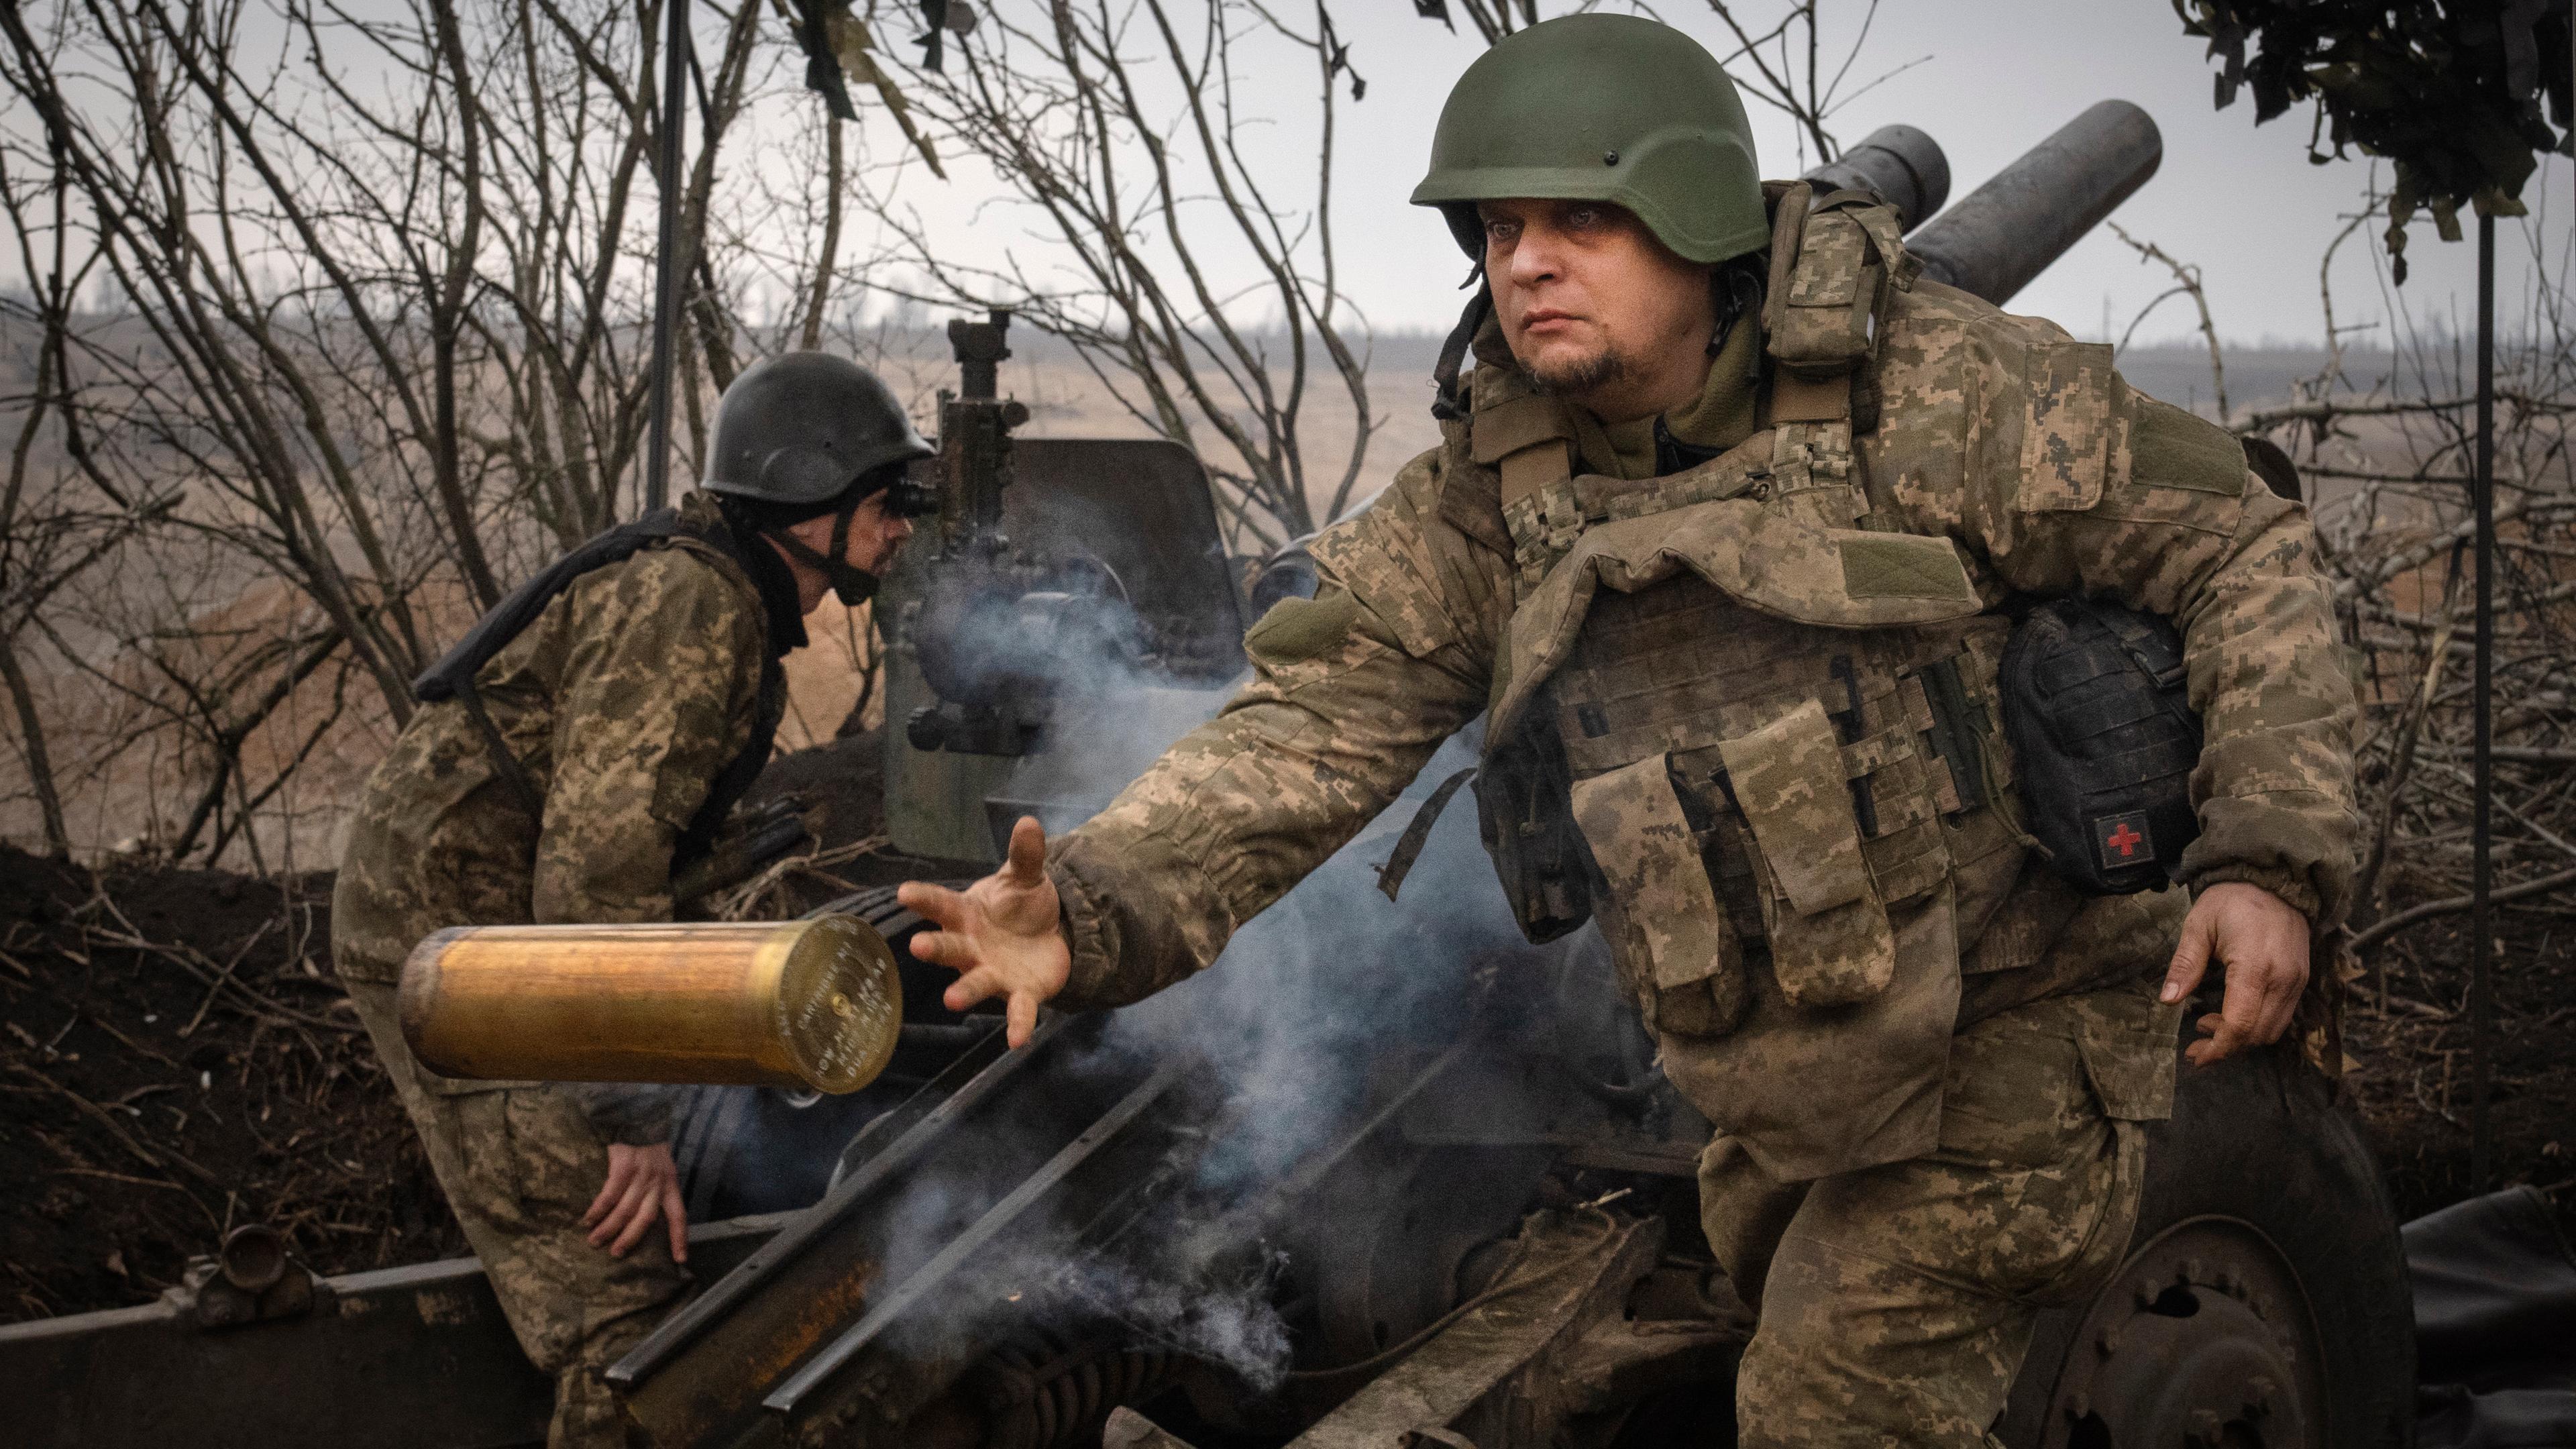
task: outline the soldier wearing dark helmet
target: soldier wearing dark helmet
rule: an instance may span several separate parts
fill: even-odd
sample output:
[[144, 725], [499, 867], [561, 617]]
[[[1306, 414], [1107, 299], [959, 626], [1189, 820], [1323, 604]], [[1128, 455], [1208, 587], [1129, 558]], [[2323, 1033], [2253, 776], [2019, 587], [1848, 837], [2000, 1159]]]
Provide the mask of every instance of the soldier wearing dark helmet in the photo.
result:
[[[2281, 1037], [2308, 981], [2311, 927], [2337, 920], [2353, 873], [2352, 702], [2304, 511], [2255, 482], [2231, 436], [2129, 388], [2109, 351], [1922, 277], [1877, 198], [1760, 181], [1743, 113], [1723, 68], [1686, 35], [1638, 17], [1583, 14], [1520, 30], [1475, 61], [1447, 101], [1416, 202], [1440, 208], [1485, 281], [1439, 372], [1443, 443], [1405, 466], [1373, 506], [1316, 538], [1317, 594], [1276, 604], [1245, 640], [1256, 671], [1244, 692], [1054, 850], [1023, 820], [1005, 869], [961, 893], [910, 883], [902, 899], [937, 923], [912, 949], [961, 972], [950, 1006], [1005, 996], [1016, 1036], [1041, 1004], [1114, 1006], [1181, 979], [1394, 799], [1444, 739], [1481, 713], [1488, 727], [1477, 793], [1484, 838], [1524, 928], [1540, 940], [1597, 920], [1674, 1086], [1715, 1125], [1699, 1174], [1706, 1238], [1759, 1323], [1738, 1376], [1738, 1441], [1748, 1446], [1987, 1445], [2042, 1307], [2088, 1295], [2120, 1260], [2139, 1210], [2146, 1122], [2169, 1115], [2181, 1003], [2214, 957], [2228, 968], [2223, 1010], [2201, 1020], [2195, 1062]], [[2025, 828], [2037, 790], [2016, 775], [1999, 688], [2017, 611], [2082, 600], [2169, 620], [2206, 743], [2189, 777], [2189, 847], [2115, 819], [2094, 845], [2155, 855], [2179, 888], [2092, 896]]]
[[452, 1205], [530, 1359], [558, 1379], [553, 1449], [626, 1442], [600, 1371], [633, 1343], [686, 1284], [684, 1224], [664, 1096], [653, 1089], [453, 1080], [431, 1075], [410, 1055], [398, 1023], [394, 989], [406, 953], [429, 932], [453, 925], [646, 922], [671, 918], [674, 874], [705, 851], [768, 757], [785, 702], [780, 657], [807, 642], [802, 620], [829, 591], [855, 606], [909, 530], [908, 464], [931, 453], [882, 382], [852, 361], [800, 351], [746, 369], [720, 400], [701, 491], [585, 543], [503, 601], [414, 686], [420, 706], [363, 790], [334, 896], [334, 957]]

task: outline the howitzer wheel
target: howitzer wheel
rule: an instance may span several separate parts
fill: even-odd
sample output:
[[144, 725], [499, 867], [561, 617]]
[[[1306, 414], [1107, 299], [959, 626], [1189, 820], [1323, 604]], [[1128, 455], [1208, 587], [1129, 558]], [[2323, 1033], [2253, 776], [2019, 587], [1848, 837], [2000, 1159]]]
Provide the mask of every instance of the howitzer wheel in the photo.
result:
[[2330, 1103], [2328, 1085], [2284, 1046], [2201, 1069], [2181, 1066], [2174, 1117], [2151, 1128], [2147, 1192], [2128, 1259], [2089, 1304], [2044, 1316], [1997, 1437], [2015, 1449], [2398, 1449], [2413, 1442], [2414, 1349], [2411, 1298], [2394, 1218], [2378, 1173], [2348, 1114]]

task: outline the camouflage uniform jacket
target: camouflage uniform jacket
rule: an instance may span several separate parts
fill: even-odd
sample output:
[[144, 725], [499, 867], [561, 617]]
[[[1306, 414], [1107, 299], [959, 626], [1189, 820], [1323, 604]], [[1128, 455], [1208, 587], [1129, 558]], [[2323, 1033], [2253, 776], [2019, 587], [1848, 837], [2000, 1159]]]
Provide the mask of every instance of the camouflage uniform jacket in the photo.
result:
[[[804, 641], [791, 577], [755, 581], [737, 560], [685, 533], [579, 577], [477, 675], [478, 691], [499, 731], [544, 800], [541, 820], [526, 812], [458, 700], [422, 705], [365, 784], [333, 896], [336, 969], [352, 980], [394, 982], [410, 949], [433, 930], [460, 925], [641, 922], [671, 919], [674, 848], [727, 764], [744, 750], [762, 716], [766, 660]], [[591, 1117], [613, 1141], [651, 1142], [668, 1135], [660, 1093], [587, 1092]], [[682, 500], [682, 518], [702, 531], [725, 526], [712, 496], [694, 492]], [[432, 1080], [437, 1089], [473, 1091], [518, 1084]]]
[[[1322, 584], [1315, 599], [1281, 604], [1247, 636], [1255, 677], [1221, 715], [1184, 739], [1097, 818], [1061, 841], [1052, 864], [1074, 956], [1067, 1006], [1135, 1000], [1210, 963], [1234, 931], [1350, 838], [1409, 782], [1441, 740], [1489, 708], [1488, 759], [1512, 746], [1583, 634], [1583, 609], [1566, 604], [1572, 563], [1585, 566], [1582, 594], [1646, 593], [1683, 553], [1702, 581], [1763, 616], [1885, 632], [2000, 610], [2013, 595], [2097, 594], [2174, 618], [2185, 639], [2192, 698], [2208, 734], [2194, 789], [2204, 828], [2178, 870], [2189, 886], [2236, 879], [2264, 886], [2320, 922], [2339, 916], [2352, 872], [2351, 697], [2303, 510], [2253, 482], [2232, 437], [2126, 387], [2103, 348], [1927, 281], [1888, 294], [1877, 324], [1878, 419], [1856, 441], [1862, 519], [1815, 519], [1765, 489], [1660, 511], [1633, 508], [1625, 556], [1609, 557], [1618, 525], [1583, 534], [1567, 563], [1531, 569], [1529, 528], [1506, 519], [1504, 478], [1466, 420], [1445, 424], [1443, 445], [1410, 462], [1374, 505], [1314, 543]], [[2152, 971], [2169, 941], [2180, 893], [2082, 903], [2045, 870], [2026, 869], [1955, 927], [1945, 990], [1909, 998], [1939, 1034], [2015, 1003]], [[1732, 1132], [1724, 1101], [1767, 1067], [1794, 1063], [1810, 1084], [1876, 1046], [1826, 1033], [1767, 1056], [1758, 1012], [1719, 1053], [1681, 1054], [1665, 1022], [1666, 1069], [1695, 1104]], [[2087, 1061], [2115, 1116], [2162, 1116], [2171, 1093], [2171, 1014], [2107, 1022]], [[1794, 1179], [1911, 1155], [1937, 1127], [1938, 1055], [1929, 1102], [1910, 1107], [1901, 1131], [1866, 1129], [1820, 1146], [1775, 1132], [1764, 1166]], [[1471, 408], [1530, 392], [1488, 332]], [[1713, 462], [1642, 488], [1681, 494], [1742, 456], [1775, 457], [1776, 423]], [[1926, 545], [1941, 557], [1916, 588], [1906, 565]], [[1861, 558], [1876, 559], [1872, 587], [1853, 590]]]

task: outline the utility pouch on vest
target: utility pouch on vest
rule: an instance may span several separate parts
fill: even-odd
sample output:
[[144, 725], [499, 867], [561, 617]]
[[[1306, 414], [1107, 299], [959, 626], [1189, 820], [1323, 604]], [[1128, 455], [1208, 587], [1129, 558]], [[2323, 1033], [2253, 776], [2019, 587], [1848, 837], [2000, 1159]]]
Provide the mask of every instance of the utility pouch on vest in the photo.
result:
[[1772, 310], [1769, 350], [1782, 367], [1804, 378], [1837, 377], [1853, 369], [1871, 348], [1872, 323], [1883, 272], [1861, 222], [1844, 210], [1821, 211], [1806, 218], [1800, 248]]
[[1798, 1006], [1845, 1006], [1874, 999], [1893, 979], [1897, 955], [1891, 926], [1865, 857], [1841, 745], [1822, 705], [1811, 698], [1764, 728], [1717, 745], [1728, 775], [1728, 788], [1753, 837], [1757, 869], [1763, 880], [1762, 905], [1775, 975], [1787, 1000]]
[[1673, 784], [1667, 756], [1657, 755], [1571, 786], [1573, 814], [1609, 887], [1626, 941], [1613, 940], [1614, 951], [1635, 983], [1650, 1028], [1680, 1036], [1707, 1037], [1727, 1033], [1741, 1020], [1749, 1000], [1741, 945], [1713, 890], [1699, 842]]
[[1569, 777], [1562, 744], [1550, 731], [1525, 729], [1496, 748], [1471, 780], [1478, 811], [1480, 836], [1525, 937], [1535, 944], [1555, 940], [1579, 927], [1593, 915], [1589, 878], [1573, 837], [1574, 824], [1564, 809]]

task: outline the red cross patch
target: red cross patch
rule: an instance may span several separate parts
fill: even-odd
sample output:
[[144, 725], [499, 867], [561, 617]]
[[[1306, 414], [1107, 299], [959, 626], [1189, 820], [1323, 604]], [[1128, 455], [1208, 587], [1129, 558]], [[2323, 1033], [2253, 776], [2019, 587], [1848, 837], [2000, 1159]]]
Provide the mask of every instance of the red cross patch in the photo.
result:
[[2093, 833], [2101, 865], [2106, 870], [2155, 861], [2156, 855], [2146, 813], [2141, 811], [2096, 818], [2093, 822]]

